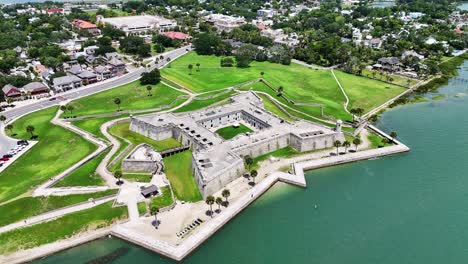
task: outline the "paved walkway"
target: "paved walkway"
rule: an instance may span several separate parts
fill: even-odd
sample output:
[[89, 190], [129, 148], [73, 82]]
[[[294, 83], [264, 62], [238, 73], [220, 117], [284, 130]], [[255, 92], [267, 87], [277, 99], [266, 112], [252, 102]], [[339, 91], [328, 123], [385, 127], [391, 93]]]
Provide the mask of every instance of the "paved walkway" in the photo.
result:
[[335, 74], [333, 69], [332, 68], [331, 72], [335, 80], [342, 92], [342, 93], [344, 96], [346, 100], [346, 102], [344, 104], [344, 109], [347, 113], [351, 113], [348, 110], [349, 99], [346, 93], [338, 79]]

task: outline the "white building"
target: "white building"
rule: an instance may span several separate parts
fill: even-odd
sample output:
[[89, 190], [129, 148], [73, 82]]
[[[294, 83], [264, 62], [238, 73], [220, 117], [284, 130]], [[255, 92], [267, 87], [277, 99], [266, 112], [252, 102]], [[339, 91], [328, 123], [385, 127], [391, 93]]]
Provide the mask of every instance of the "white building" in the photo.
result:
[[235, 28], [236, 28], [246, 23], [245, 18], [241, 17], [236, 17], [220, 14], [211, 14], [204, 17], [203, 20], [208, 23], [212, 24], [218, 31], [222, 31], [229, 32]]
[[115, 28], [119, 29], [123, 31], [128, 35], [138, 35], [145, 34], [151, 31], [166, 31], [171, 29], [178, 25], [176, 21], [157, 16], [145, 15], [135, 16], [115, 17], [105, 18], [99, 15], [96, 17], [97, 21], [102, 23], [109, 24]]

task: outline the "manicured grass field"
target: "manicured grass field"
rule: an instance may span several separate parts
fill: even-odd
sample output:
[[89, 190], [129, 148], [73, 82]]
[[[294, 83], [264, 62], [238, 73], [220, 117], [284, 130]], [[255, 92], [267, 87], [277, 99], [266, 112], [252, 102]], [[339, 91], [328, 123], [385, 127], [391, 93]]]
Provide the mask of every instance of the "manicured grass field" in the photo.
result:
[[84, 231], [101, 228], [111, 225], [115, 220], [127, 218], [128, 214], [127, 207], [120, 207], [112, 208], [113, 201], [85, 210], [66, 215], [58, 219], [46, 222], [0, 234], [0, 254], [5, 254], [23, 249], [27, 249], [50, 243], [70, 237]]
[[105, 181], [102, 178], [96, 171], [97, 168], [109, 151], [105, 151], [83, 165], [68, 175], [63, 179], [57, 182], [53, 187], [61, 187], [82, 186], [100, 186], [105, 185]]
[[[393, 79], [392, 83], [402, 86], [407, 87], [408, 82], [406, 81], [409, 80], [410, 80], [410, 86], [416, 84], [417, 82], [416, 80], [393, 74], [388, 75], [391, 76]], [[380, 80], [386, 80], [385, 74], [381, 79], [379, 72], [371, 70], [365, 69], [364, 69], [362, 73], [362, 75], [371, 78], [373, 78], [373, 74], [371, 73], [375, 72], [375, 79]]]
[[169, 185], [161, 188], [162, 194], [161, 196], [158, 196], [152, 199], [151, 200], [150, 204], [150, 208], [155, 207], [159, 209], [170, 205], [173, 203], [173, 199]]
[[230, 126], [218, 129], [216, 132], [218, 134], [223, 138], [227, 140], [231, 139], [240, 134], [248, 133], [249, 132], [253, 132], [253, 130], [242, 124], [238, 124], [240, 125], [238, 127]]
[[[75, 108], [73, 115], [77, 116], [101, 114], [106, 113], [112, 113], [117, 111], [117, 106], [114, 102], [115, 97], [121, 99], [120, 110], [136, 110], [149, 109], [171, 104], [178, 96], [184, 94], [160, 83], [152, 86], [152, 96], [148, 96], [148, 92], [145, 85], [142, 86], [138, 80], [128, 84], [76, 100], [71, 103]], [[67, 113], [62, 116], [65, 116], [69, 113]]]
[[[198, 110], [204, 108], [224, 100], [236, 94], [237, 93], [233, 91], [228, 93], [219, 96], [203, 100], [194, 100], [188, 104], [174, 111], [175, 112], [185, 112]], [[203, 95], [204, 98], [207, 95]]]
[[94, 135], [99, 138], [106, 139], [102, 133], [100, 131], [100, 127], [105, 123], [111, 120], [121, 118], [129, 115], [125, 114], [125, 115], [108, 117], [96, 118], [81, 120], [71, 122], [73, 125], [86, 131]]
[[374, 80], [367, 78], [345, 73], [340, 71], [335, 71], [335, 74], [349, 97], [350, 103], [347, 109], [358, 108], [363, 108], [367, 112], [377, 107], [406, 90], [406, 88]]
[[0, 213], [2, 216], [0, 219], [0, 226], [4, 226], [34, 216], [50, 211], [71, 205], [87, 201], [91, 198], [97, 198], [106, 196], [116, 194], [118, 190], [106, 190], [108, 191], [86, 194], [82, 194], [63, 196], [35, 197], [29, 197], [21, 198], [0, 206]]
[[385, 143], [385, 145], [382, 141], [383, 138], [380, 136], [374, 133], [369, 133], [367, 137], [370, 142], [372, 147], [375, 148], [383, 147], [387, 146], [391, 146], [393, 144], [391, 143]]
[[266, 95], [260, 94], [259, 95], [263, 101], [265, 109], [270, 112], [285, 120], [290, 121], [294, 121], [294, 119], [290, 117], [283, 111], [274, 104]]
[[50, 178], [60, 173], [73, 165], [95, 150], [96, 146], [82, 138], [78, 135], [61, 127], [51, 124], [50, 121], [57, 111], [57, 107], [52, 107], [24, 116], [13, 123], [13, 133], [16, 138], [25, 139], [30, 139], [31, 135], [26, 132], [26, 128], [29, 124], [35, 127], [34, 133], [37, 137], [38, 143], [30, 150], [18, 159], [1, 173], [0, 178], [0, 202], [3, 202], [26, 192]]
[[122, 178], [128, 180], [136, 182], [150, 182], [151, 180], [151, 174], [149, 173], [128, 173], [124, 172]]
[[192, 173], [190, 166], [192, 158], [192, 151], [185, 151], [180, 153], [179, 153], [163, 159], [165, 167], [165, 171], [166, 175], [172, 186], [175, 196], [180, 200], [193, 202], [198, 201], [202, 199], [201, 193], [200, 193]]

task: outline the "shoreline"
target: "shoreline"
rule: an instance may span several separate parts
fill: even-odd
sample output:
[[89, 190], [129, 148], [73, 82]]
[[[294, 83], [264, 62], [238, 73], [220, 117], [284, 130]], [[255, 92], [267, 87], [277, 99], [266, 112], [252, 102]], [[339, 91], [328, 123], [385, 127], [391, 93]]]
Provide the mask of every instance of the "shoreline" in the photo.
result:
[[[366, 160], [373, 158], [402, 153], [410, 151], [409, 147], [394, 139], [395, 145], [374, 149], [369, 149], [343, 155], [301, 161], [291, 164], [294, 170], [294, 174], [290, 174], [282, 172], [276, 171], [270, 174], [260, 181], [251, 189], [246, 192], [228, 207], [220, 214], [203, 225], [198, 232], [189, 236], [176, 246], [162, 240], [145, 236], [137, 231], [131, 229], [130, 221], [122, 222], [107, 228], [94, 230], [77, 236], [47, 244], [41, 246], [12, 253], [8, 255], [0, 256], [0, 262], [5, 263], [23, 263], [46, 257], [89, 242], [103, 238], [110, 235], [145, 248], [163, 256], [178, 261], [182, 260], [193, 252], [227, 223], [239, 214], [253, 202], [265, 193], [278, 182], [282, 182], [306, 188], [306, 181], [304, 172], [325, 167], [333, 166]], [[375, 132], [387, 138], [392, 138], [377, 128], [370, 125], [369, 128]]]

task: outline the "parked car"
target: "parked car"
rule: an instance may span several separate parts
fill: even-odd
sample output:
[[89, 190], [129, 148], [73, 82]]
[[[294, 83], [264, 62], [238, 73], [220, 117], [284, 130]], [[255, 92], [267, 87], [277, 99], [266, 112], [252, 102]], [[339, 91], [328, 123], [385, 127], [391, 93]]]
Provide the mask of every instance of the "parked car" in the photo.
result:
[[6, 154], [2, 156], [4, 157], [2, 158], [10, 158], [14, 156], [11, 154]]
[[25, 146], [29, 145], [29, 144], [27, 140], [19, 140], [18, 142], [17, 140], [17, 145], [21, 145]]
[[4, 157], [0, 159], [0, 161], [7, 161], [10, 159], [6, 157]]

